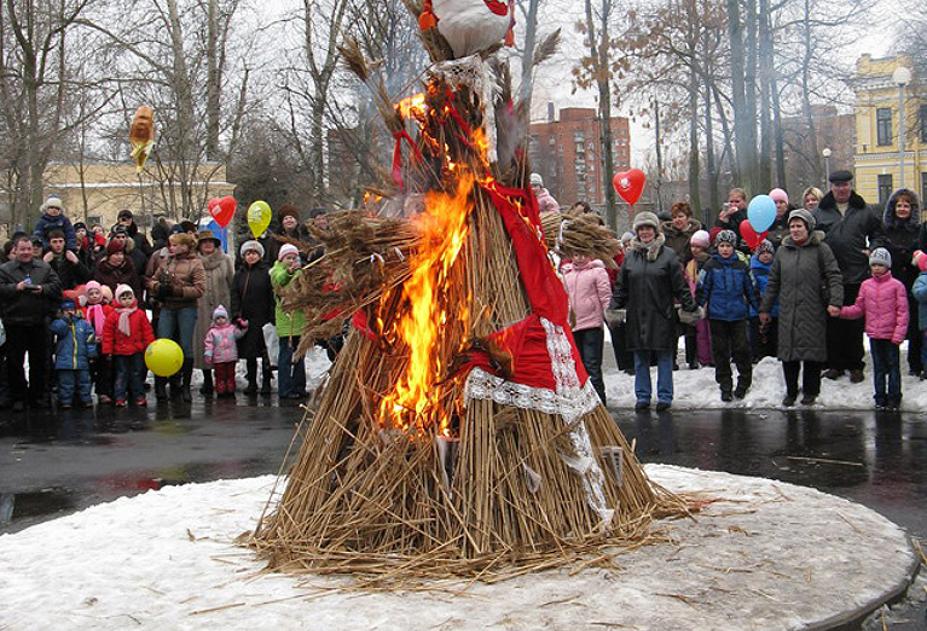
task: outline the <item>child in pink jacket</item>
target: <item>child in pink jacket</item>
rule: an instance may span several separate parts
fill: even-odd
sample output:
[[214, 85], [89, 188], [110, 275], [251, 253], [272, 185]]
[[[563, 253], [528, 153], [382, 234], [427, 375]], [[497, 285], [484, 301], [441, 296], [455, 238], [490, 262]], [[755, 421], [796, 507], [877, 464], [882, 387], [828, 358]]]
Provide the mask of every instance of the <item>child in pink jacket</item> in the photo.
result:
[[213, 325], [207, 331], [204, 342], [204, 360], [206, 365], [215, 370], [215, 387], [218, 397], [235, 397], [235, 370], [238, 359], [237, 340], [243, 337], [247, 329], [247, 322], [239, 319], [240, 329], [230, 322], [228, 313], [224, 306], [220, 305], [213, 312], [212, 321]]
[[563, 281], [569, 298], [570, 320], [576, 345], [593, 386], [604, 406], [606, 398], [601, 366], [604, 341], [604, 311], [608, 307], [611, 297], [611, 286], [604, 264], [598, 260], [591, 260], [585, 256], [576, 256], [563, 269]]
[[[890, 271], [892, 263], [890, 253], [885, 248], [876, 248], [871, 254], [869, 260], [872, 276], [863, 282], [854, 305], [841, 307], [840, 317], [846, 319], [865, 317], [865, 330], [870, 340], [875, 392], [874, 398], [877, 409], [897, 409], [902, 401], [899, 348], [906, 335], [909, 316], [906, 289], [900, 281], [893, 278]], [[888, 382], [888, 390], [886, 394], [886, 378]]]

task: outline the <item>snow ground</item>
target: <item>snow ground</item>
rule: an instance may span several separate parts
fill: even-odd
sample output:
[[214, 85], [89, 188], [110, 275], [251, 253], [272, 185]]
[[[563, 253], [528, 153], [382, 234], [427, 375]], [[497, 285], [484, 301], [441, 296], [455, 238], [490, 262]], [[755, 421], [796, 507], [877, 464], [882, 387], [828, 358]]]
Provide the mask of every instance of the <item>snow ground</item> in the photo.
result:
[[628, 552], [616, 551], [617, 569], [586, 569], [571, 577], [569, 569], [533, 574], [494, 585], [459, 582], [435, 584], [438, 590], [422, 592], [362, 592], [339, 589], [349, 584], [348, 578], [295, 577], [264, 573], [249, 551], [233, 545], [234, 537], [253, 528], [275, 483], [272, 476], [170, 487], [101, 505], [0, 538], [0, 627], [7, 629], [291, 629], [459, 629], [463, 628], [564, 629], [611, 627], [634, 629], [792, 629], [825, 621], [842, 612], [870, 604], [908, 581], [915, 558], [903, 530], [865, 507], [806, 488], [768, 480], [661, 465], [646, 466], [651, 479], [674, 491], [699, 492], [723, 499], [706, 507], [696, 518], [660, 523], [672, 540]]
[[[785, 384], [780, 363], [776, 358], [766, 357], [753, 367], [752, 386], [743, 400], [727, 403], [720, 401], [720, 391], [714, 377], [714, 368], [706, 367], [689, 371], [684, 362], [684, 353], [680, 347], [680, 370], [674, 372], [674, 409], [801, 409], [809, 407], [797, 404], [791, 408], [786, 408], [780, 404], [785, 394]], [[865, 359], [865, 380], [855, 385], [845, 376], [836, 381], [822, 379], [821, 392], [811, 409], [846, 410], [870, 410], [874, 408], [872, 364], [867, 351]], [[603, 366], [608, 404], [612, 407], [633, 408], [636, 401], [634, 394], [634, 377], [617, 370], [613, 360]], [[902, 394], [902, 411], [917, 412], [927, 409], [927, 382], [908, 375], [905, 343], [901, 352]], [[656, 403], [656, 367], [650, 371]], [[612, 347], [609, 341], [604, 347], [604, 356], [613, 357]], [[737, 368], [733, 368], [735, 384]]]

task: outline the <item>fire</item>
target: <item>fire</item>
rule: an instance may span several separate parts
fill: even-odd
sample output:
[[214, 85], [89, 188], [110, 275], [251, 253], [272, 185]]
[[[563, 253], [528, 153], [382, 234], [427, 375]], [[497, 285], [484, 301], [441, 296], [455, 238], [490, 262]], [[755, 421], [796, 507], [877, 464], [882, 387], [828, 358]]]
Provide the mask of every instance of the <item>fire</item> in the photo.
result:
[[421, 247], [410, 259], [411, 277], [405, 282], [402, 291], [404, 310], [394, 330], [408, 348], [410, 354], [407, 368], [396, 384], [395, 389], [383, 398], [380, 405], [381, 426], [421, 432], [434, 426], [441, 435], [449, 433], [450, 413], [442, 407], [440, 399], [442, 392], [439, 382], [443, 377], [449, 357], [447, 351], [458, 350], [443, 348], [441, 334], [450, 321], [466, 322], [469, 316], [466, 304], [452, 304], [449, 295], [453, 281], [451, 271], [466, 242], [468, 231], [468, 217], [471, 205], [470, 196], [475, 180], [471, 174], [465, 173], [459, 178], [454, 193], [431, 192], [426, 195], [425, 210], [418, 218], [422, 232]]
[[419, 93], [401, 100], [397, 103], [396, 107], [403, 118], [408, 118], [413, 114], [419, 117], [424, 117], [427, 107], [425, 100], [427, 96], [423, 93]]

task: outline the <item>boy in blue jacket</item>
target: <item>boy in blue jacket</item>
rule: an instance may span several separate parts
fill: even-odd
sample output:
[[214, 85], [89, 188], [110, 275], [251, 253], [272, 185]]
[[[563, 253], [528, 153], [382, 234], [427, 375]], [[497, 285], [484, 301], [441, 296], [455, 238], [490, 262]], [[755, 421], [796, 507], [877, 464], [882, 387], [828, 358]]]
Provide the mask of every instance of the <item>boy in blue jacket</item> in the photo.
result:
[[[729, 402], [734, 397], [743, 399], [752, 384], [752, 365], [750, 348], [747, 336], [747, 321], [750, 307], [758, 308], [757, 294], [750, 275], [748, 264], [735, 255], [737, 236], [732, 230], [723, 230], [716, 236], [716, 253], [704, 266], [699, 276], [697, 295], [699, 306], [706, 306], [710, 329], [716, 381], [720, 387], [722, 401]], [[738, 373], [737, 388], [732, 390], [732, 377], [731, 360], [732, 352]]]
[[66, 410], [72, 407], [76, 387], [78, 390], [80, 405], [84, 407], [92, 407], [90, 369], [90, 360], [97, 356], [97, 345], [94, 328], [90, 323], [83, 319], [72, 300], [64, 300], [61, 305], [61, 315], [52, 322], [50, 329], [57, 337], [55, 365], [58, 387], [58, 402], [61, 409]]
[[[750, 340], [753, 362], [755, 363], [767, 356], [776, 357], [777, 353], [779, 303], [777, 299], [773, 304], [770, 314], [771, 318], [768, 324], [760, 324], [758, 310], [751, 305], [750, 309]], [[750, 271], [759, 299], [764, 295], [768, 281], [775, 253], [773, 244], [765, 238], [758, 246], [750, 261]]]
[[77, 254], [79, 249], [74, 228], [70, 220], [65, 216], [62, 202], [60, 198], [51, 195], [41, 207], [42, 215], [36, 223], [32, 236], [42, 241], [44, 251], [48, 251], [50, 234], [53, 230], [59, 230], [65, 235], [65, 248]]

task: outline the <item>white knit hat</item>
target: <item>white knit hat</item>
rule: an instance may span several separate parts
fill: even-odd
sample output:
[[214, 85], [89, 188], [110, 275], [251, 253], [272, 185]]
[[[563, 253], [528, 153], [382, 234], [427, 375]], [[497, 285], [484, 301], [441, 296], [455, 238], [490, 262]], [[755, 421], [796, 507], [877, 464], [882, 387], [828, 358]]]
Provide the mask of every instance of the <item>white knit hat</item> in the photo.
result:
[[698, 246], [707, 249], [710, 245], [710, 235], [707, 231], [703, 230], [699, 230], [694, 233], [690, 239], [690, 244]]
[[62, 201], [59, 197], [55, 196], [49, 196], [43, 204], [41, 210], [43, 213], [46, 212], [49, 207], [56, 207], [63, 210], [64, 206]]
[[298, 256], [299, 251], [297, 247], [289, 243], [285, 243], [280, 249], [277, 256], [277, 261], [283, 260], [284, 257], [290, 254], [297, 254]]
[[535, 172], [530, 174], [530, 184], [534, 186], [543, 186], [543, 179], [540, 174]]
[[117, 299], [122, 295], [126, 293], [131, 294], [134, 298], [134, 290], [127, 284], [118, 284], [116, 288], [115, 295]]
[[881, 265], [890, 269], [892, 265], [892, 259], [889, 251], [885, 248], [879, 247], [872, 251], [869, 258], [869, 265]]

